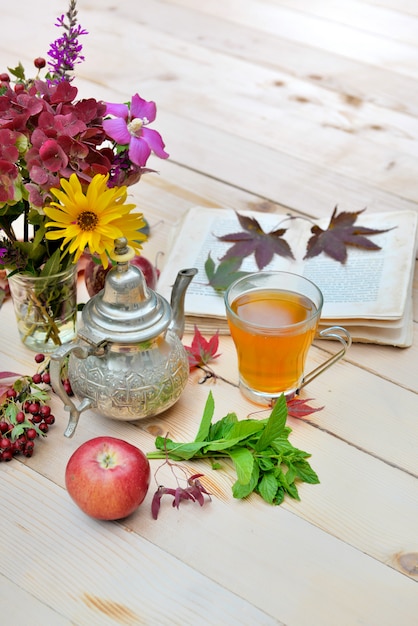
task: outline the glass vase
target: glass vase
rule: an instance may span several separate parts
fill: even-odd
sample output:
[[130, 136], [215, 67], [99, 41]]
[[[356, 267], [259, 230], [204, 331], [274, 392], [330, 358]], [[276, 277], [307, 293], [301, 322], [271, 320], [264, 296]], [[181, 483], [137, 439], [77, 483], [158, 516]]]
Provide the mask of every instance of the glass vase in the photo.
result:
[[18, 273], [8, 277], [9, 286], [14, 307], [20, 338], [24, 345], [36, 352], [49, 353], [54, 351], [58, 346], [73, 340], [76, 335], [77, 307], [77, 266], [73, 265], [68, 269], [60, 273], [46, 277], [36, 277]]

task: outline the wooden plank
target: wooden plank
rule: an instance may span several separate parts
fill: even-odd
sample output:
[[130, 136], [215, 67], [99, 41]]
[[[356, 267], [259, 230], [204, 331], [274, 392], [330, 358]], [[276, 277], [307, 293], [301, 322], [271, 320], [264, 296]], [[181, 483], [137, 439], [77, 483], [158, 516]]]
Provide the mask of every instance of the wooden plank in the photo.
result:
[[[285, 502], [283, 508], [297, 511], [298, 516], [320, 527], [360, 551], [407, 574], [402, 568], [400, 556], [418, 552], [415, 518], [414, 512], [418, 504], [416, 469], [417, 430], [416, 425], [417, 394], [397, 389], [391, 384], [346, 363], [341, 363], [313, 382], [303, 395], [314, 399], [313, 406], [325, 406], [324, 410], [311, 416], [307, 423], [290, 419], [293, 444], [313, 454], [311, 461], [321, 480], [321, 485], [302, 485], [300, 503]], [[90, 412], [83, 414], [74, 438], [69, 441], [62, 436], [67, 417], [57, 397], [53, 399], [53, 409], [58, 421], [46, 440], [38, 442], [36, 454], [27, 463], [31, 468], [63, 486], [65, 465], [71, 453], [84, 441], [95, 436], [106, 434], [127, 439], [145, 451], [154, 450], [154, 436], [168, 434], [174, 440], [189, 441], [194, 439], [210, 388], [215, 398], [215, 420], [234, 410], [241, 419], [259, 408], [245, 401], [237, 389], [218, 380], [215, 385], [199, 385], [201, 374], [195, 371], [177, 405], [162, 415], [134, 424], [105, 419]], [[207, 463], [193, 463], [193, 472], [202, 470], [209, 477], [211, 490], [240, 515], [245, 503], [233, 503], [231, 490], [234, 474], [227, 467], [225, 472], [211, 472]], [[234, 379], [234, 354], [222, 337], [218, 373]], [[173, 478], [168, 468], [158, 474], [158, 484], [172, 484]], [[261, 528], [268, 513], [264, 510], [259, 522]], [[154, 472], [161, 463], [154, 461], [152, 465]], [[388, 484], [391, 490], [391, 498], [387, 494]], [[418, 575], [411, 569], [410, 576]], [[369, 395], [364, 397], [365, 387]]]
[[[86, 517], [69, 499], [65, 491], [17, 462], [9, 465], [2, 475], [1, 487], [2, 499], [2, 519], [9, 529], [2, 568], [4, 574], [15, 584], [23, 585], [34, 599], [25, 606], [28, 614], [42, 602], [76, 624], [154, 624], [169, 625], [177, 623], [194, 625], [200, 623], [251, 625], [255, 623], [270, 626], [279, 622], [262, 610], [255, 608], [246, 600], [230, 592], [172, 556], [162, 553], [161, 549], [132, 530], [130, 525], [98, 522]], [[31, 542], [31, 559], [15, 558], [15, 547], [23, 543]], [[137, 519], [140, 525], [145, 513], [139, 510]]]
[[[98, 522], [87, 518], [68, 498], [63, 490], [28, 468], [18, 463], [8, 465], [2, 481], [3, 518], [9, 529], [9, 540], [5, 546], [4, 572], [12, 580], [24, 580], [26, 588], [37, 599], [44, 599], [48, 587], [48, 604], [76, 623], [106, 624], [119, 619], [123, 623], [172, 624], [174, 614], [178, 623], [269, 624], [281, 622], [295, 626], [312, 624], [312, 620], [325, 625], [350, 625], [357, 620], [391, 626], [399, 619], [403, 626], [413, 626], [417, 605], [416, 586], [409, 578], [367, 556], [280, 507], [268, 507], [254, 497], [251, 502], [226, 504], [217, 499], [204, 509], [185, 507], [177, 511], [165, 506], [158, 521], [150, 520], [143, 507], [121, 524]], [[11, 558], [23, 535], [36, 545], [34, 559], [30, 562]], [[272, 593], [269, 570], [273, 562], [280, 578], [280, 593]], [[22, 497], [16, 502], [15, 493], [18, 488]], [[40, 498], [45, 512], [40, 513], [38, 504]], [[216, 578], [221, 584], [210, 582]], [[191, 528], [200, 530], [191, 534]]]
[[[172, 80], [146, 79], [147, 88], [160, 103], [160, 123], [173, 159], [191, 167], [212, 161], [210, 175], [227, 178], [232, 184], [242, 185], [242, 179], [252, 185], [249, 190], [301, 210], [301, 206], [294, 195], [286, 196], [289, 184], [300, 189], [299, 172], [314, 195], [332, 168], [334, 178], [342, 178], [341, 184], [335, 180], [332, 197], [327, 200], [329, 207], [345, 201], [343, 189], [353, 178], [372, 188], [364, 196], [364, 204], [370, 206], [369, 197], [376, 197], [375, 186], [416, 202], [418, 196], [415, 169], [417, 143], [411, 140], [418, 132], [415, 122], [397, 113], [393, 121], [380, 119], [375, 127], [386, 129], [383, 133], [371, 130], [374, 123], [374, 106], [366, 117], [338, 112], [339, 101], [333, 100], [322, 87], [293, 81], [280, 96], [280, 89], [272, 87], [277, 74], [270, 70], [262, 70], [242, 61], [226, 59], [224, 54], [215, 56], [195, 46], [178, 48], [177, 41], [166, 37], [159, 39], [157, 75], [178, 76], [188, 89], [184, 91], [177, 88], [173, 99]], [[116, 89], [124, 100], [132, 89], [132, 77], [138, 56], [150, 56], [155, 34], [132, 22], [127, 36], [132, 42], [132, 52], [122, 74], [113, 67], [111, 58], [106, 62], [108, 88], [95, 84], [96, 97], [117, 98]], [[81, 79], [87, 71], [93, 84], [111, 47], [109, 41], [99, 35], [97, 46], [103, 52], [81, 69]], [[115, 30], [115, 46], [122, 30], [122, 21], [111, 13], [97, 16], [97, 33], [103, 33], [112, 26]], [[229, 95], [230, 110], [234, 110], [234, 116], [224, 116], [224, 110], [217, 110], [216, 90]], [[233, 79], [226, 82], [219, 76], [218, 63], [226, 64]], [[250, 115], [256, 133], [247, 138], [246, 121]], [[199, 94], [211, 84], [211, 97], [208, 93], [203, 100]], [[240, 160], [245, 160], [252, 173], [246, 172]], [[87, 85], [81, 80], [82, 92], [87, 95]], [[181, 116], [171, 113], [172, 109], [182, 110]], [[185, 135], [191, 138], [189, 142], [184, 141]], [[276, 194], [279, 183], [281, 195]], [[253, 162], [259, 164], [255, 172]], [[242, 97], [246, 90], [249, 96]]]
[[334, 22], [353, 29], [370, 33], [389, 40], [393, 40], [416, 46], [417, 44], [418, 22], [411, 14], [407, 15], [403, 13], [398, 3], [390, 9], [379, 6], [373, 6], [362, 1], [350, 0], [340, 0], [337, 4], [331, 0], [323, 0], [319, 3], [313, 3], [308, 0], [280, 0], [273, 3], [281, 7], [285, 7], [293, 11], [306, 13], [325, 22]]
[[413, 16], [418, 16], [418, 8], [415, 0], [365, 0], [365, 3], [368, 5], [383, 7], [394, 10]]
[[8, 626], [12, 626], [22, 624], [26, 624], [29, 620], [32, 626], [43, 626], [47, 625], [60, 626], [71, 626], [71, 621], [60, 614], [59, 610], [53, 610], [47, 603], [47, 593], [39, 600], [30, 595], [23, 587], [20, 582], [16, 584], [7, 579], [6, 576], [0, 573], [0, 607], [2, 623]]
[[[250, 63], [274, 70], [284, 76], [277, 76], [276, 83], [285, 82], [292, 77], [318, 85], [339, 95], [342, 107], [345, 103], [355, 108], [359, 114], [367, 102], [378, 106], [417, 115], [418, 109], [417, 99], [413, 96], [416, 92], [416, 85], [413, 79], [398, 74], [389, 66], [379, 66], [366, 64], [363, 60], [358, 61], [335, 55], [331, 52], [312, 47], [302, 42], [294, 42], [273, 33], [263, 32], [261, 37], [260, 32], [251, 25], [238, 24], [233, 21], [227, 21], [214, 14], [210, 15], [202, 13], [196, 5], [188, 7], [156, 3], [156, 0], [149, 0], [150, 10], [147, 14], [147, 24], [155, 30], [202, 47], [224, 53], [230, 57], [243, 59]], [[118, 14], [127, 15], [123, 5], [118, 5]], [[177, 72], [171, 78], [177, 77]]]
[[[364, 63], [383, 66], [389, 63], [397, 72], [410, 76], [416, 76], [418, 71], [418, 65], [402, 63], [404, 58], [412, 59], [417, 57], [418, 51], [417, 46], [387, 39], [383, 46], [382, 39], [377, 35], [355, 28], [334, 22], [329, 22], [301, 12], [288, 9], [281, 4], [273, 4], [253, 0], [247, 0], [244, 10], [240, 0], [231, 0], [227, 3], [217, 0], [213, 0], [209, 3], [199, 5], [199, 9], [206, 14], [215, 15], [219, 18], [256, 29], [263, 32], [272, 33], [299, 43], [331, 52], [336, 55], [358, 60]], [[193, 0], [169, 0], [173, 4], [190, 8], [194, 6]]]

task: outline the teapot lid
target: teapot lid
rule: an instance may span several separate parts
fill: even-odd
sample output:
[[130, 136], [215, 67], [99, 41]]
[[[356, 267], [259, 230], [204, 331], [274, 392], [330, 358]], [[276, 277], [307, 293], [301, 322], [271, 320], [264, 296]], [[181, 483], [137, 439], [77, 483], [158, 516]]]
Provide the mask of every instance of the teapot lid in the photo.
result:
[[122, 237], [115, 240], [115, 245], [113, 257], [117, 264], [106, 275], [104, 289], [90, 299], [84, 307], [82, 313], [83, 330], [82, 337], [97, 343], [107, 341], [127, 344], [148, 341], [155, 338], [167, 328], [171, 320], [171, 307], [165, 299], [147, 286], [143, 273], [138, 267], [132, 265], [128, 262], [135, 256], [134, 250], [127, 245], [127, 239]]

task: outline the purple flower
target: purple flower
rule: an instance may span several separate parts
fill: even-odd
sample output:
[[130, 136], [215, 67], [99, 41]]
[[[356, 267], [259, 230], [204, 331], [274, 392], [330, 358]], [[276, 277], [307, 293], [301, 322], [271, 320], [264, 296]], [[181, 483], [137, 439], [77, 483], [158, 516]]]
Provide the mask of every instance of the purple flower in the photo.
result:
[[68, 72], [74, 70], [75, 64], [82, 62], [85, 58], [81, 55], [82, 47], [78, 40], [78, 37], [89, 33], [77, 23], [77, 13], [75, 0], [71, 0], [69, 10], [66, 15], [61, 15], [57, 20], [56, 26], [64, 30], [63, 35], [55, 40], [50, 46], [48, 56], [53, 60], [48, 63], [51, 70], [53, 78], [52, 82], [59, 82], [64, 79], [69, 80], [68, 76]]
[[130, 161], [142, 168], [146, 163], [152, 151], [160, 158], [168, 158], [168, 154], [164, 149], [165, 145], [160, 134], [155, 130], [147, 128], [147, 125], [153, 122], [156, 117], [156, 104], [151, 101], [149, 102], [143, 99], [136, 93], [132, 98], [130, 105], [106, 103], [106, 115], [112, 115], [116, 117], [103, 120], [103, 127], [106, 133], [116, 142], [121, 145], [129, 146], [128, 150]]

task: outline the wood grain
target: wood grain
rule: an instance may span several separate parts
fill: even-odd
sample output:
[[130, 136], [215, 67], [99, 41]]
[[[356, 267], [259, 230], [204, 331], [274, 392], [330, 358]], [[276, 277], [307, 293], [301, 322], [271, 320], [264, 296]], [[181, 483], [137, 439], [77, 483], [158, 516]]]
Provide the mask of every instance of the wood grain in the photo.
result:
[[[29, 619], [33, 625], [209, 625], [284, 624], [288, 626], [415, 625], [418, 608], [417, 475], [418, 413], [417, 340], [406, 350], [358, 344], [351, 347], [345, 359], [310, 384], [302, 394], [322, 410], [302, 420], [289, 419], [292, 443], [312, 454], [310, 461], [322, 481], [317, 485], [300, 485], [300, 501], [286, 500], [281, 507], [271, 507], [254, 495], [242, 503], [231, 496], [235, 473], [230, 464], [215, 472], [206, 462], [188, 463], [189, 469], [202, 471], [213, 499], [202, 508], [189, 502], [176, 509], [164, 501], [157, 522], [150, 517], [150, 501], [157, 484], [174, 480], [170, 468], [152, 460], [152, 471], [158, 473], [143, 505], [128, 519], [114, 523], [98, 522], [85, 516], [70, 499], [64, 487], [65, 466], [72, 452], [87, 439], [105, 434], [125, 439], [150, 452], [157, 434], [183, 440], [194, 439], [209, 389], [214, 393], [216, 420], [233, 410], [241, 420], [259, 409], [243, 399], [237, 388], [221, 380], [202, 382], [202, 372], [193, 371], [180, 401], [163, 415], [134, 423], [107, 420], [91, 412], [84, 413], [73, 439], [63, 437], [68, 416], [57, 397], [51, 401], [57, 421], [45, 440], [37, 441], [34, 457], [0, 464], [0, 491], [4, 537], [0, 573], [0, 611], [7, 626], [19, 626]], [[158, 103], [156, 127], [164, 137], [170, 160], [151, 159], [149, 164], [160, 173], [146, 176], [128, 192], [153, 227], [143, 254], [162, 267], [175, 225], [192, 205], [327, 217], [336, 205], [345, 210], [389, 211], [417, 209], [418, 193], [418, 7], [414, 0], [351, 0], [311, 2], [307, 0], [149, 0], [145, 3], [78, 0], [79, 20], [90, 34], [82, 40], [86, 61], [77, 68], [78, 95], [118, 102], [126, 101], [136, 92]], [[44, 55], [57, 33], [53, 20], [67, 8], [47, 0], [23, 1], [2, 8], [1, 72], [21, 61], [30, 70], [33, 58]], [[0, 370], [32, 373], [34, 356], [19, 341], [10, 301], [0, 309]], [[236, 355], [230, 337], [222, 337], [215, 371], [233, 384], [237, 379]], [[319, 341], [309, 354], [309, 367], [315, 367], [334, 347]], [[418, 284], [415, 276], [414, 293], [415, 339], [418, 327]], [[80, 283], [80, 300], [85, 301], [86, 291]]]

